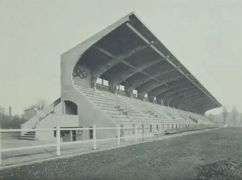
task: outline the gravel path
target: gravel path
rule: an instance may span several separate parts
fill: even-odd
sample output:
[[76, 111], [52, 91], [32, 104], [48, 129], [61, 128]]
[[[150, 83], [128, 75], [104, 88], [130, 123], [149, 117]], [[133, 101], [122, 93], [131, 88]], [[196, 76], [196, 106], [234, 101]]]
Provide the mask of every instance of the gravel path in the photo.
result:
[[55, 160], [32, 165], [25, 166], [2, 170], [0, 172], [0, 180], [10, 180], [12, 179], [27, 180], [33, 179], [48, 180], [56, 179], [61, 180], [72, 180], [76, 179], [81, 180], [115, 180], [120, 179], [129, 180], [176, 180], [180, 179], [189, 180], [202, 179], [200, 170], [205, 166], [213, 163], [218, 162], [232, 158], [237, 159], [242, 156], [242, 143], [241, 139], [242, 135], [242, 128], [224, 128], [207, 132], [182, 136], [160, 141], [150, 142], [117, 149], [84, 155], [72, 158]]

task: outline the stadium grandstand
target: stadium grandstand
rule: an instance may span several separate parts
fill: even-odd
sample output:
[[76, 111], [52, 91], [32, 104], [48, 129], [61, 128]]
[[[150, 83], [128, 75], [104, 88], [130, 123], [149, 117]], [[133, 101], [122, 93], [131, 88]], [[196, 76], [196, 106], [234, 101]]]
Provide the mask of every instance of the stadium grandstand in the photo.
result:
[[[98, 127], [121, 127], [121, 137], [133, 132], [124, 128], [138, 126], [138, 133], [148, 133], [152, 134], [170, 129], [188, 129], [194, 127], [206, 128], [216, 126], [213, 122], [205, 116], [205, 112], [211, 109], [221, 107], [221, 105], [213, 96], [177, 59], [155, 36], [140, 20], [134, 13], [131, 13], [90, 38], [64, 53], [61, 57], [61, 97], [42, 111], [37, 112], [37, 114], [21, 126], [22, 129], [49, 128], [57, 127], [57, 123], [62, 128], [91, 127], [95, 124]], [[37, 132], [26, 131], [21, 134], [21, 139], [31, 139], [48, 140], [56, 138], [54, 132]], [[92, 131], [75, 131], [71, 133], [62, 133], [66, 136], [73, 136], [72, 140], [85, 139], [92, 138]], [[106, 130], [104, 131], [97, 131], [98, 138], [117, 137], [117, 130]]]

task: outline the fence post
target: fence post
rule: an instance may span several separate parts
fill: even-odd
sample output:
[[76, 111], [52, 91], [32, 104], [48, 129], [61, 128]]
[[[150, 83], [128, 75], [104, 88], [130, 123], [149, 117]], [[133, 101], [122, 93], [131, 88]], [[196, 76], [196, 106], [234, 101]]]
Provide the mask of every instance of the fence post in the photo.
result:
[[142, 123], [142, 141], [144, 141], [144, 123]]
[[117, 125], [118, 129], [118, 145], [120, 145], [120, 125]]
[[137, 127], [137, 123], [134, 128], [135, 128], [135, 142], [139, 141], [138, 140], [137, 134], [138, 136]]
[[73, 141], [73, 134], [71, 129], [70, 132], [70, 142]]
[[93, 128], [93, 149], [96, 150], [97, 149], [96, 138], [96, 126], [94, 123]]
[[1, 147], [2, 149], [1, 144], [1, 125], [0, 128], [0, 167], [1, 165]]
[[59, 156], [60, 156], [60, 126], [58, 123], [56, 133], [56, 155]]

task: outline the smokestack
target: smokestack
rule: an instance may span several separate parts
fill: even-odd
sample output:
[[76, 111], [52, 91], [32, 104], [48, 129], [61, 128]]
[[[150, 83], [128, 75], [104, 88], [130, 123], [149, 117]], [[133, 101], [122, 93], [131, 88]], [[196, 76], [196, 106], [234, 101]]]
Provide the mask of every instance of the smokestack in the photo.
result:
[[12, 116], [11, 107], [9, 107], [9, 116], [11, 117]]

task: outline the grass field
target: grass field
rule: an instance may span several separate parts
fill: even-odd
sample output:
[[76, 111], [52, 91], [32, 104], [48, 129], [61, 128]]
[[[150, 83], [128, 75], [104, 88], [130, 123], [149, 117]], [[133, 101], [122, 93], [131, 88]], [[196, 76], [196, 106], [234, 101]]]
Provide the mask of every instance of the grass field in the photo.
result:
[[55, 160], [36, 164], [8, 169], [0, 171], [0, 180], [21, 179], [21, 180], [34, 179], [54, 179], [73, 180], [71, 179], [104, 180], [128, 179], [133, 180], [175, 180], [182, 179], [187, 180], [206, 179], [220, 180], [224, 179], [228, 180], [242, 179], [241, 167], [242, 149], [242, 128], [223, 128], [201, 133], [186, 135], [169, 139], [130, 146], [117, 149], [84, 155], [72, 158]]

